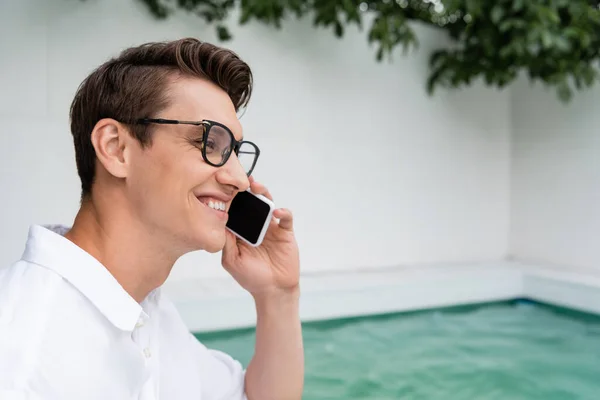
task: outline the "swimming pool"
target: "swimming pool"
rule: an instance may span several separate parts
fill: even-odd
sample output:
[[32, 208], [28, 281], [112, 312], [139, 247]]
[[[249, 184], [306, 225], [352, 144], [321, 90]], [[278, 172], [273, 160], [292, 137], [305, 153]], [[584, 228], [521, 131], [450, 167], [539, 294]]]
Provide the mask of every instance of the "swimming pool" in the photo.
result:
[[[559, 400], [600, 398], [600, 317], [548, 306], [524, 300], [472, 306], [311, 323], [304, 324], [306, 360], [305, 400], [342, 399], [346, 400], [447, 399], [455, 400], [530, 399]], [[206, 346], [226, 351], [247, 365], [252, 355], [254, 340], [254, 330], [196, 334]]]

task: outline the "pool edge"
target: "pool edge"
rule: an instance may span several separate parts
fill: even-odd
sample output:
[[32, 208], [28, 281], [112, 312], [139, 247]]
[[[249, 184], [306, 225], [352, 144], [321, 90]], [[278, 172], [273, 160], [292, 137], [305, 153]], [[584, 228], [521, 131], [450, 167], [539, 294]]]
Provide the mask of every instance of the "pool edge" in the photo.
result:
[[[579, 271], [566, 271], [544, 266], [514, 262], [498, 262], [460, 265], [339, 272], [303, 277], [300, 307], [301, 319], [305, 323], [334, 319], [357, 318], [370, 315], [380, 315], [523, 299], [591, 314], [600, 314], [600, 276]], [[185, 282], [188, 287], [187, 296], [178, 296], [177, 285], [170, 288], [170, 295], [191, 332], [204, 333], [251, 329], [255, 324], [255, 308], [251, 297], [228, 282], [213, 280], [212, 291], [194, 293], [194, 282]], [[209, 287], [212, 283], [205, 280], [200, 287]]]

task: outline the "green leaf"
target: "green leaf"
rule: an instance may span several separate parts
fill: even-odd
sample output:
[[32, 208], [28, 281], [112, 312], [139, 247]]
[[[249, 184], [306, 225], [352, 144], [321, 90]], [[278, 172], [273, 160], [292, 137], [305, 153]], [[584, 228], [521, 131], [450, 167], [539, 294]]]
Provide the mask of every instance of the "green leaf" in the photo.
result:
[[504, 33], [508, 31], [513, 28], [513, 20], [509, 19], [504, 21], [499, 25], [499, 28], [500, 32]]
[[491, 20], [496, 24], [497, 24], [501, 21], [505, 14], [503, 6], [501, 4], [497, 4], [492, 8], [491, 15]]
[[589, 87], [593, 84], [596, 79], [597, 75], [597, 72], [591, 67], [587, 66], [582, 72], [582, 77], [587, 87]]
[[346, 14], [346, 20], [348, 23], [353, 22], [360, 26], [362, 21], [361, 20], [361, 16], [356, 5], [354, 4], [353, 4], [352, 0], [343, 0], [343, 9]]
[[568, 52], [571, 50], [571, 46], [569, 41], [565, 38], [560, 36], [555, 36], [554, 39], [554, 44], [557, 49], [562, 52]]
[[443, 73], [445, 69], [444, 67], [440, 67], [440, 68], [435, 69], [430, 75], [427, 80], [426, 88], [427, 92], [430, 96], [434, 94], [435, 88], [439, 83], [441, 79]]
[[490, 70], [487, 70], [485, 73], [485, 81], [487, 85], [491, 85], [493, 83], [494, 79], [494, 72]]
[[514, 0], [513, 3], [512, 10], [516, 12], [518, 12], [522, 10], [525, 4], [525, 0]]
[[511, 46], [505, 46], [500, 50], [499, 54], [502, 59], [506, 59], [510, 57], [512, 55], [513, 51]]
[[224, 41], [228, 41], [232, 39], [232, 37], [229, 31], [226, 26], [221, 25], [217, 25], [216, 29], [219, 40]]
[[559, 84], [557, 86], [557, 92], [558, 96], [561, 101], [566, 102], [570, 101], [572, 97], [572, 91], [565, 80], [564, 80]]
[[553, 25], [560, 24], [560, 18], [557, 11], [548, 7], [542, 6], [538, 6], [537, 8], [537, 12], [539, 16], [545, 19], [544, 23], [547, 25]]
[[542, 43], [543, 47], [547, 49], [553, 46], [553, 38], [550, 32], [546, 31], [542, 31], [541, 34]]
[[[229, 40], [231, 35], [227, 26], [228, 16], [237, 11], [241, 26], [252, 20], [273, 27], [283, 26], [291, 15], [298, 17], [309, 14], [315, 27], [326, 27], [331, 35], [342, 38], [352, 24], [361, 25], [363, 17], [371, 20], [369, 29], [362, 33], [368, 42], [376, 46], [375, 61], [380, 61], [400, 46], [407, 55], [409, 47], [418, 44], [413, 22], [428, 25], [448, 34], [446, 42], [430, 54], [427, 90], [431, 94], [437, 86], [456, 88], [482, 79], [489, 85], [506, 86], [523, 70], [532, 78], [554, 89], [561, 100], [568, 101], [575, 91], [590, 87], [599, 81], [600, 55], [600, 10], [596, 9], [600, 0], [440, 0], [445, 8], [442, 13], [434, 10], [437, 2], [417, 0], [137, 0], [144, 3], [150, 14], [158, 18], [166, 18], [177, 8], [189, 11], [216, 29], [219, 40]], [[368, 11], [364, 13], [358, 10], [362, 2], [368, 3]]]
[[575, 39], [579, 38], [582, 32], [581, 31], [581, 30], [575, 27], [571, 26], [568, 27], [563, 30], [563, 32], [564, 36], [568, 38]]
[[173, 12], [168, 8], [159, 0], [144, 0], [144, 2], [153, 16], [158, 19], [165, 19]]
[[334, 28], [335, 26], [335, 35], [339, 38], [343, 36], [344, 30], [342, 25], [339, 21], [335, 21]]
[[598, 9], [594, 9], [589, 12], [588, 11], [587, 17], [593, 22], [597, 24], [600, 24], [600, 10]]
[[430, 56], [429, 63], [430, 68], [434, 69], [438, 68], [444, 63], [445, 63], [448, 56], [448, 54], [447, 50], [437, 50]]
[[242, 11], [239, 22], [241, 26], [245, 24], [250, 20], [253, 15], [251, 10], [246, 8], [247, 9], [242, 9]]
[[482, 11], [481, 4], [481, 0], [465, 0], [466, 12], [474, 18], [477, 18], [481, 15]]
[[585, 34], [581, 34], [580, 36], [581, 46], [584, 48], [586, 48], [590, 46], [592, 42], [592, 40], [591, 36], [587, 33]]

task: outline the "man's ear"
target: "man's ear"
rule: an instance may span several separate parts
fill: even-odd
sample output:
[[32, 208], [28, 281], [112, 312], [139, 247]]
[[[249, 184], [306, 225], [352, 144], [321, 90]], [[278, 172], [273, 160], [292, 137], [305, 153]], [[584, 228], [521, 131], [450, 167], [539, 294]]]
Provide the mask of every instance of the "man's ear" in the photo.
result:
[[91, 141], [99, 161], [110, 174], [118, 178], [125, 178], [127, 175], [127, 154], [129, 142], [129, 135], [124, 126], [113, 119], [107, 118], [98, 121], [91, 134]]

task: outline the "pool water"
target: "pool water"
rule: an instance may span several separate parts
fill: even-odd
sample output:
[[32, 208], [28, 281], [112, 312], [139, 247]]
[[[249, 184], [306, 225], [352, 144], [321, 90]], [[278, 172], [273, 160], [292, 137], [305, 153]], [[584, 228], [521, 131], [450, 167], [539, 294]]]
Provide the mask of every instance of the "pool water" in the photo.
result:
[[[512, 302], [305, 324], [303, 329], [306, 357], [306, 374], [304, 400], [352, 399], [373, 400], [436, 400], [542, 399], [547, 400], [600, 399], [600, 317], [582, 314], [522, 300]], [[247, 366], [253, 352], [254, 330], [195, 335], [207, 346], [227, 352]]]

